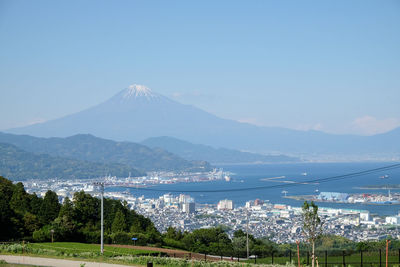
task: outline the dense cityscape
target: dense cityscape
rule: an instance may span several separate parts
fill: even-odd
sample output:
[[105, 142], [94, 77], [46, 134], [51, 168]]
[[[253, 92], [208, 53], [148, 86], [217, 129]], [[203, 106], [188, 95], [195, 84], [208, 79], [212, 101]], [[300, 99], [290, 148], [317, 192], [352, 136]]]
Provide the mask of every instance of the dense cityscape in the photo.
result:
[[[190, 195], [182, 194], [175, 195], [168, 193], [164, 194], [158, 198], [148, 198], [132, 195], [129, 190], [121, 191], [113, 191], [112, 187], [131, 184], [135, 181], [140, 181], [140, 186], [145, 186], [156, 183], [168, 183], [198, 181], [199, 179], [203, 181], [217, 179], [230, 179], [222, 170], [214, 172], [193, 174], [185, 178], [170, 178], [175, 176], [170, 173], [158, 173], [154, 179], [155, 172], [150, 178], [143, 177], [139, 179], [128, 178], [117, 181], [113, 176], [105, 178], [105, 184], [111, 187], [105, 193], [105, 197], [126, 201], [130, 208], [151, 219], [160, 232], [165, 232], [169, 226], [185, 231], [191, 232], [196, 229], [215, 227], [220, 226], [224, 228], [231, 237], [236, 230], [247, 230], [257, 238], [266, 237], [277, 243], [293, 243], [299, 240], [305, 240], [301, 230], [302, 223], [301, 218], [302, 208], [276, 203], [271, 203], [267, 200], [248, 200], [244, 206], [236, 206], [232, 200], [221, 199], [218, 204], [198, 204]], [[324, 223], [324, 234], [340, 235], [354, 241], [382, 240], [389, 236], [400, 238], [400, 212], [384, 217], [371, 214], [366, 210], [325, 208], [321, 205], [318, 211]], [[55, 191], [62, 202], [65, 197], [72, 198], [74, 192], [83, 190], [99, 197], [99, 192], [94, 185], [94, 181], [82, 180], [58, 181], [53, 179], [44, 181], [25, 181], [24, 183], [28, 192], [36, 192], [42, 195], [49, 189]], [[350, 197], [345, 194], [330, 192], [321, 192], [319, 197], [326, 201], [331, 198], [336, 200], [340, 197]], [[379, 196], [383, 200], [391, 196]]]

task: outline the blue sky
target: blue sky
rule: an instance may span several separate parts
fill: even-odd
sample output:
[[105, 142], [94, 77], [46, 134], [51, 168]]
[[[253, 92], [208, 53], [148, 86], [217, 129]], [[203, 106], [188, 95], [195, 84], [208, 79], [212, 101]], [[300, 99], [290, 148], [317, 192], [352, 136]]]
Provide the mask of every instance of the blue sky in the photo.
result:
[[0, 5], [0, 130], [55, 118], [82, 110], [105, 100], [133, 83], [143, 84], [158, 92], [182, 103], [194, 105], [222, 117], [269, 126], [278, 126], [304, 130], [313, 129], [334, 133], [373, 134], [387, 131], [400, 125], [400, 1], [266, 1], [57, 1], [1, 0]]

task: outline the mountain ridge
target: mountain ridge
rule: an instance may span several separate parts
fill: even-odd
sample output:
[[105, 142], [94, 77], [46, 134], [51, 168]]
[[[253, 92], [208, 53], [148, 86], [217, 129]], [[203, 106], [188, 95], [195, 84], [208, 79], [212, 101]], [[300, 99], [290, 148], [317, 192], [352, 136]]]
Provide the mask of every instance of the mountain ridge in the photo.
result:
[[39, 179], [47, 179], [52, 178], [69, 179], [74, 178], [83, 179], [101, 177], [108, 175], [120, 177], [129, 177], [143, 176], [146, 174], [126, 165], [114, 163], [106, 164], [59, 157], [54, 157], [47, 154], [35, 154], [21, 149], [14, 145], [0, 142], [0, 176], [4, 176], [14, 180]]
[[172, 171], [207, 171], [212, 168], [208, 163], [203, 161], [191, 162], [183, 159], [167, 151], [160, 149], [152, 149], [140, 144], [129, 142], [117, 142], [110, 140], [99, 138], [89, 134], [80, 134], [64, 138], [57, 137], [47, 138], [43, 138], [26, 135], [18, 135], [3, 133], [0, 132], [0, 142], [7, 143], [14, 145], [29, 152], [40, 154], [48, 154], [53, 156], [106, 164], [112, 163], [121, 164], [144, 171], [157, 171], [161, 170]]
[[[88, 109], [50, 121], [25, 127], [8, 130], [7, 132], [48, 137], [56, 136], [63, 137], [74, 135], [78, 133], [88, 133], [107, 139], [137, 142], [156, 136], [168, 136], [188, 141], [195, 144], [205, 144], [213, 146], [263, 153], [307, 153], [311, 154], [338, 153], [400, 153], [400, 143], [391, 143], [386, 140], [387, 135], [366, 136], [346, 135], [336, 135], [315, 131], [300, 131], [275, 127], [262, 127], [221, 118], [193, 106], [181, 104], [162, 95], [154, 93], [157, 97], [151, 98], [140, 96], [123, 100], [123, 95], [127, 93], [129, 88], [119, 92], [108, 100]], [[394, 131], [394, 135], [400, 137], [399, 131]]]

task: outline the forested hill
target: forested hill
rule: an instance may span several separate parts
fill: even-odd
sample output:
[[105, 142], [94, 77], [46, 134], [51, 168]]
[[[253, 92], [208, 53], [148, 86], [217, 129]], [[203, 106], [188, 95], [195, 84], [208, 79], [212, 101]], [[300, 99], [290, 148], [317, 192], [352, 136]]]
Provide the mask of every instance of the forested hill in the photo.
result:
[[144, 173], [126, 165], [118, 164], [111, 164], [97, 163], [51, 156], [46, 154], [42, 154], [38, 155], [30, 152], [27, 152], [11, 144], [0, 143], [0, 175], [8, 177], [14, 180], [36, 179], [57, 178], [63, 179], [78, 178], [84, 179], [89, 178], [103, 177], [106, 175], [110, 175], [119, 177], [138, 176], [146, 175]]
[[[74, 193], [73, 201], [67, 198], [60, 204], [57, 194], [49, 190], [42, 199], [35, 194], [30, 194], [26, 192], [22, 183], [14, 184], [7, 179], [0, 176], [0, 241], [21, 240], [41, 242], [51, 240], [51, 229], [54, 229], [54, 241], [72, 241], [92, 243], [99, 243], [100, 239], [100, 199], [94, 197], [82, 191]], [[104, 199], [104, 221], [105, 243], [120, 243], [124, 240], [131, 240], [131, 236], [136, 236], [140, 237], [142, 242], [156, 243], [160, 238], [160, 234], [154, 226], [150, 219], [138, 214], [119, 200], [107, 199]]]
[[117, 142], [96, 137], [92, 135], [84, 134], [80, 134], [65, 138], [41, 138], [25, 135], [17, 135], [0, 133], [0, 142], [12, 144], [26, 151], [37, 154], [42, 153], [54, 156], [103, 163], [116, 163], [126, 165], [142, 171], [155, 171], [159, 170], [178, 171], [208, 171], [212, 169], [206, 161], [189, 161], [160, 148], [152, 149], [144, 145], [130, 142]]

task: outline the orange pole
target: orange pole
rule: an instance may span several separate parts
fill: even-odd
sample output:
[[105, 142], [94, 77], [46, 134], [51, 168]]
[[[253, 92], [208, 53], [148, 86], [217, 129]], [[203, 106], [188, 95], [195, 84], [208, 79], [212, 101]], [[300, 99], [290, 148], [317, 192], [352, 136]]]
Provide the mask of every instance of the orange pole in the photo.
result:
[[297, 246], [297, 250], [298, 262], [298, 267], [300, 267], [300, 258], [299, 247], [299, 243], [301, 242], [297, 241], [296, 242]]
[[390, 240], [386, 240], [386, 267], [388, 267], [388, 246], [390, 242]]

